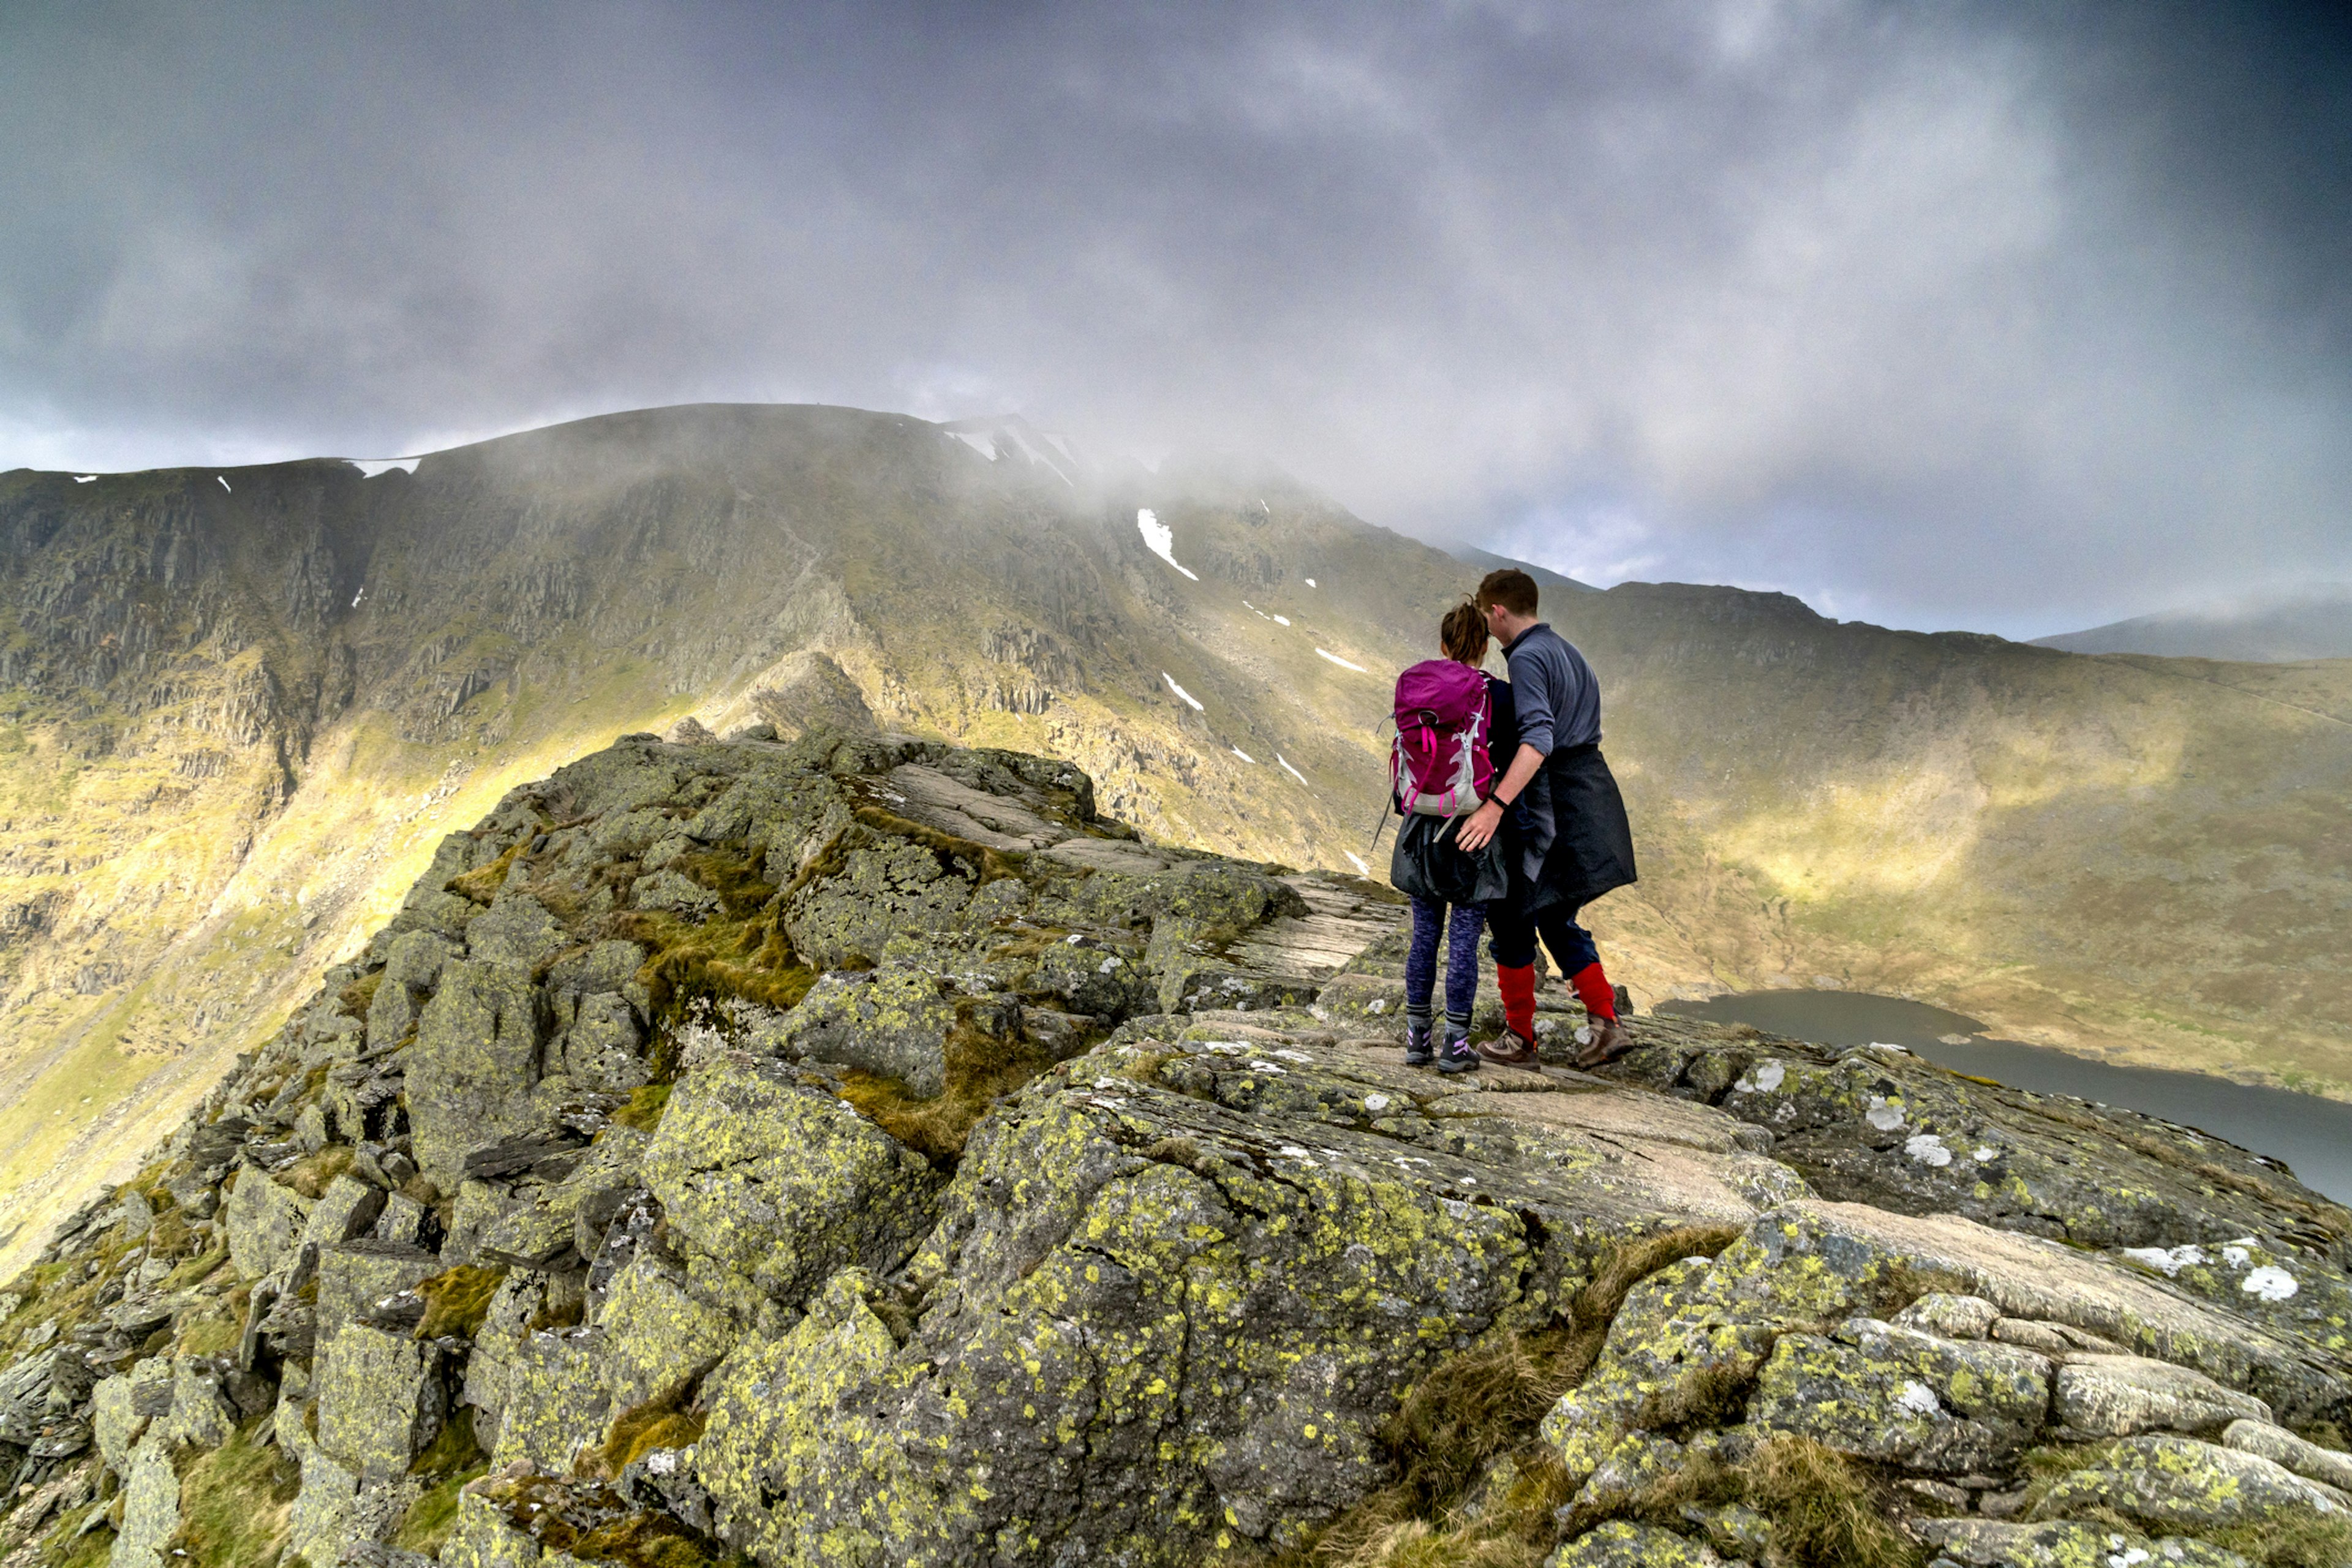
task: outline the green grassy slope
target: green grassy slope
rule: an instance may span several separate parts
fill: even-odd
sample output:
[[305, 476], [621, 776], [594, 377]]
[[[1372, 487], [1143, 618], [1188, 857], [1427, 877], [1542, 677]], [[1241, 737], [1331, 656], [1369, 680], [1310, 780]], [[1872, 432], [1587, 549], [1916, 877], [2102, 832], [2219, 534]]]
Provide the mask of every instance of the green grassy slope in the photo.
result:
[[[458, 449], [367, 480], [338, 463], [115, 477], [0, 475], [0, 1228], [19, 1250], [47, 1215], [126, 1162], [329, 962], [378, 922], [445, 833], [580, 751], [691, 714], [719, 728], [791, 710], [791, 683], [821, 654], [884, 727], [1066, 755], [1096, 774], [1105, 805], [1155, 836], [1299, 865], [1348, 868], [1377, 821], [1388, 683], [1477, 574], [1272, 474], [1191, 467], [1071, 480], [1004, 447], [995, 460], [924, 421], [838, 409], [722, 406], [621, 415]], [[1959, 1005], [2025, 1037], [2333, 1086], [2352, 1082], [2352, 1005], [2341, 979], [2352, 666], [2250, 667], [2069, 656], [1975, 637], [1922, 637], [1822, 621], [1791, 601], [1727, 590], [1632, 585], [1548, 605], [1591, 655], [1607, 689], [1609, 745], [1635, 809], [1646, 877], [1593, 911], [1614, 964], [1644, 997], [1829, 978]], [[1139, 508], [1170, 527], [1185, 577], [1145, 547]]]

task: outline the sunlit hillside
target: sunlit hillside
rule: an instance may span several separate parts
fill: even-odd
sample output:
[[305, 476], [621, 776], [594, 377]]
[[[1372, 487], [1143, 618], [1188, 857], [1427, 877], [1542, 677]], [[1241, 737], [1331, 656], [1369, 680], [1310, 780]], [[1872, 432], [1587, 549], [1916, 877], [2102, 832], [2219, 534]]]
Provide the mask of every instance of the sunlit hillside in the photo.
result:
[[[63, 1201], [127, 1163], [406, 887], [443, 833], [473, 822], [509, 787], [628, 731], [826, 719], [1066, 755], [1096, 774], [1104, 805], [1155, 837], [1344, 871], [1373, 852], [1388, 683], [1478, 572], [1270, 473], [1207, 466], [1101, 467], [1015, 424], [958, 428], [839, 409], [720, 406], [617, 416], [451, 451], [371, 477], [334, 461], [109, 477], [0, 475], [0, 1206], [17, 1248]], [[1606, 685], [1610, 747], [1635, 810], [1645, 879], [1593, 911], [1614, 963], [1643, 1001], [1737, 986], [1832, 982], [1946, 1002], [2020, 1036], [2205, 1068], [2352, 1084], [2352, 999], [2345, 992], [2352, 666], [2239, 667], [2080, 657], [1970, 637], [1920, 637], [1823, 621], [1790, 600], [1729, 590], [1630, 585], [1556, 606]]]

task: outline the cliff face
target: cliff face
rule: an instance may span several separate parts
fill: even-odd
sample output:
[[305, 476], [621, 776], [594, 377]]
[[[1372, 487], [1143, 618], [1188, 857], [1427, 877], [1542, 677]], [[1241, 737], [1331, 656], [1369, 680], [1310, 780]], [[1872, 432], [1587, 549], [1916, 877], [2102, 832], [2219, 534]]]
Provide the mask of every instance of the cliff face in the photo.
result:
[[[624, 741], [507, 795], [472, 831], [448, 836], [394, 916], [170, 1137], [160, 1160], [81, 1212], [1, 1302], [0, 1454], [14, 1468], [0, 1533], [11, 1563], [491, 1564], [827, 1564], [1267, 1562], [1320, 1548], [1370, 1563], [1839, 1563], [2315, 1562], [2352, 1543], [2352, 1459], [2330, 1448], [2352, 1408], [2352, 1217], [2259, 1157], [2166, 1123], [1958, 1078], [1885, 1047], [1841, 1054], [1742, 1030], [1640, 1017], [1637, 1051], [1601, 1079], [1554, 1067], [1448, 1079], [1401, 1066], [1400, 907], [1376, 884], [1140, 843], [1066, 762], [826, 730], [782, 744], [759, 727], [729, 742]], [[1539, 1033], [1562, 1056], [1581, 1016], [1551, 987]]]
[[[1093, 473], [1021, 426], [958, 429], [842, 409], [728, 407], [622, 415], [458, 449], [367, 479], [336, 462], [130, 476], [0, 475], [0, 1260], [23, 1258], [94, 1181], [127, 1178], [149, 1142], [300, 1002], [303, 976], [356, 951], [394, 910], [448, 827], [621, 731], [829, 723], [1060, 755], [1089, 773], [1107, 808], [1150, 837], [1306, 867], [1347, 868], [1376, 820], [1388, 682], [1476, 573], [1275, 476], [1202, 468]], [[1593, 911], [1614, 969], [1643, 997], [1824, 979], [1959, 1005], [2018, 1037], [2322, 1086], [2352, 1081], [2352, 1003], [2341, 963], [2352, 666], [2228, 667], [2080, 658], [1964, 636], [1925, 637], [1830, 622], [1778, 595], [1637, 584], [1547, 605], [1604, 679], [1610, 750], [1634, 810], [1644, 879]]]

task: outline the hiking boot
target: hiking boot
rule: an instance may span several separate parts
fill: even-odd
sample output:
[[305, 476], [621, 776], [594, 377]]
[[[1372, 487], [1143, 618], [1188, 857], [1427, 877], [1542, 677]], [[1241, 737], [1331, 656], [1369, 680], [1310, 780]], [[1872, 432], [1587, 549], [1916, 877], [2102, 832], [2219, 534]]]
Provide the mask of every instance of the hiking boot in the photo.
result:
[[1486, 1061], [1498, 1066], [1534, 1070], [1540, 1063], [1537, 1045], [1532, 1039], [1507, 1029], [1494, 1040], [1479, 1044], [1476, 1053]]
[[1404, 1062], [1407, 1067], [1427, 1067], [1433, 1060], [1433, 1047], [1432, 1030], [1429, 1025], [1409, 1023], [1405, 1047]]
[[1580, 1069], [1590, 1070], [1618, 1059], [1633, 1048], [1635, 1042], [1617, 1019], [1593, 1017], [1586, 1028], [1578, 1032], [1583, 1047], [1573, 1064]]
[[1479, 1053], [1472, 1047], [1466, 1034], [1456, 1036], [1449, 1033], [1441, 1050], [1436, 1054], [1435, 1066], [1439, 1073], [1450, 1075], [1477, 1070], [1480, 1066]]

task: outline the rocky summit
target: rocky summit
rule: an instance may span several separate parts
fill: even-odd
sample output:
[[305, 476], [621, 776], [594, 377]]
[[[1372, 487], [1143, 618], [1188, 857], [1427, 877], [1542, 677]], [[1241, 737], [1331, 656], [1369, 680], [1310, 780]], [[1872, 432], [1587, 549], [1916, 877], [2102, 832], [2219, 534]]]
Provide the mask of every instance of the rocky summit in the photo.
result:
[[760, 725], [724, 740], [635, 735], [508, 795], [475, 829], [447, 837], [396, 914], [161, 1145], [153, 1163], [72, 1217], [1, 1301], [0, 1446], [14, 1471], [0, 1524], [8, 1565], [363, 1564], [369, 1568], [1027, 1563], [1943, 1564], [2331, 1563], [2352, 1554], [2352, 1216], [2263, 1159], [2179, 1126], [1955, 1076], [1887, 1047], [1842, 1052], [1687, 1020], [1633, 1019], [1638, 1050], [1597, 1077], [1566, 1068], [1581, 1015], [1548, 989], [1541, 1068], [1444, 1079], [1401, 1063], [1402, 910], [1379, 885], [1157, 845], [1098, 813], [1087, 775], [1056, 760], [818, 727], [786, 744]]

